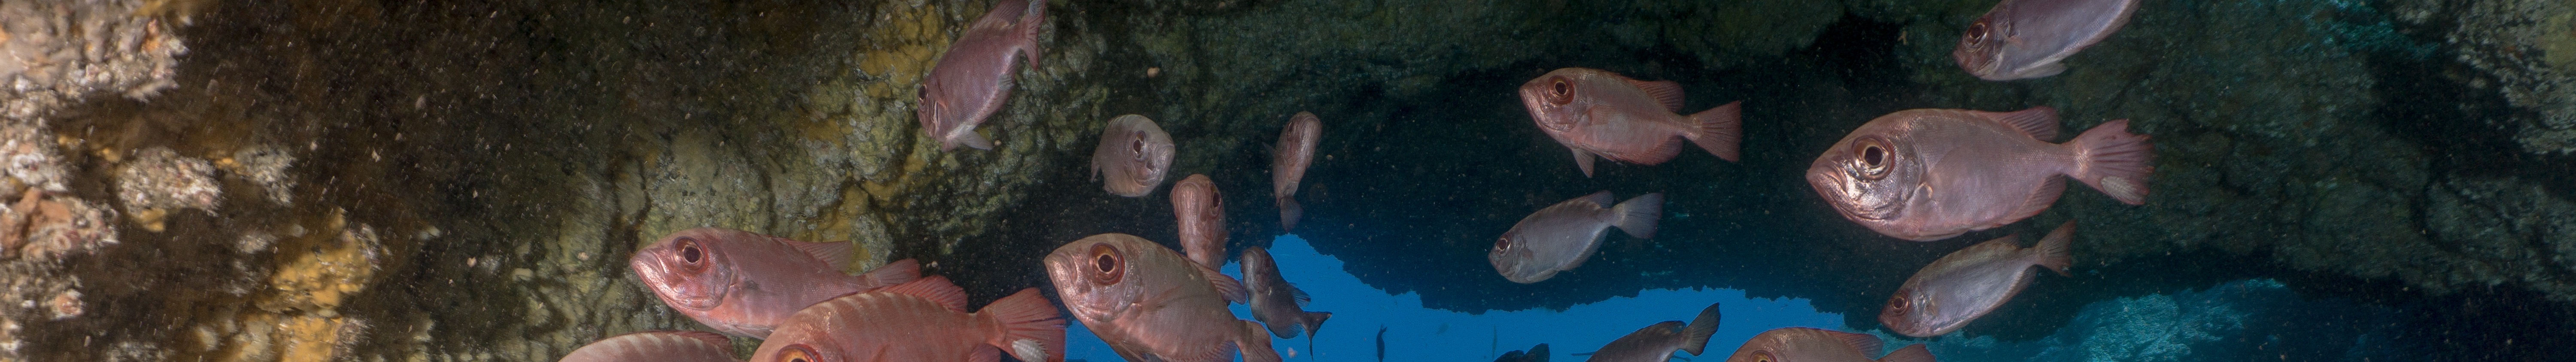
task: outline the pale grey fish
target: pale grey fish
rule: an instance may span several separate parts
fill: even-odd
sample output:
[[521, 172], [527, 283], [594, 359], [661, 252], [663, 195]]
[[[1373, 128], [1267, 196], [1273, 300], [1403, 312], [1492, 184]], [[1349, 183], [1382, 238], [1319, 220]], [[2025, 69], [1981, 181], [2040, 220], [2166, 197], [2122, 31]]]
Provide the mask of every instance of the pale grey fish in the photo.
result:
[[2066, 187], [2062, 176], [2073, 177], [2120, 201], [2133, 205], [2145, 203], [2154, 152], [2148, 136], [2128, 133], [2126, 119], [2103, 123], [2062, 144], [2048, 143], [2058, 135], [2058, 119], [2053, 108], [2039, 107], [2007, 113], [1941, 109], [1905, 110], [1881, 116], [1851, 132], [1812, 162], [1806, 177], [1813, 188], [1844, 217], [1887, 236], [1916, 241], [1940, 240], [2025, 219], [2051, 207]]
[[1693, 356], [1701, 355], [1708, 340], [1718, 327], [1721, 317], [1718, 303], [1713, 303], [1701, 311], [1693, 321], [1686, 325], [1679, 321], [1664, 321], [1638, 330], [1615, 340], [1600, 348], [1588, 358], [1586, 362], [1661, 362], [1669, 360], [1675, 351], [1685, 352]]
[[1298, 112], [1283, 129], [1275, 147], [1272, 174], [1274, 185], [1274, 198], [1279, 208], [1282, 230], [1292, 230], [1302, 215], [1302, 206], [1292, 198], [1298, 190], [1302, 179], [1313, 158], [1321, 132], [1320, 120], [1309, 112]]
[[1922, 344], [1914, 344], [1889, 353], [1874, 360], [1868, 357], [1883, 349], [1882, 341], [1875, 335], [1801, 327], [1788, 327], [1766, 331], [1751, 338], [1725, 361], [1734, 362], [1935, 362], [1934, 358]]
[[1648, 193], [1608, 207], [1613, 198], [1608, 190], [1589, 195], [1561, 202], [1538, 211], [1524, 218], [1500, 237], [1488, 254], [1489, 261], [1501, 275], [1514, 282], [1526, 284], [1546, 280], [1559, 272], [1574, 269], [1586, 261], [1607, 236], [1607, 229], [1614, 226], [1634, 237], [1642, 239], [1653, 238], [1664, 197], [1659, 193]]
[[1210, 268], [1221, 268], [1225, 263], [1224, 254], [1229, 236], [1225, 228], [1222, 198], [1211, 179], [1203, 174], [1194, 174], [1174, 184], [1171, 196], [1179, 237], [1185, 253], [1190, 259]]
[[1308, 312], [1303, 310], [1303, 305], [1311, 300], [1309, 295], [1284, 279], [1270, 254], [1262, 247], [1252, 246], [1243, 251], [1240, 261], [1245, 284], [1250, 293], [1249, 308], [1257, 320], [1261, 321], [1273, 335], [1284, 339], [1295, 338], [1302, 330], [1310, 338], [1332, 314], [1328, 312]]
[[1595, 155], [1619, 162], [1642, 165], [1656, 165], [1676, 157], [1687, 140], [1713, 155], [1729, 161], [1738, 160], [1741, 129], [1739, 101], [1687, 115], [1676, 114], [1683, 108], [1683, 93], [1679, 84], [1671, 81], [1640, 81], [1604, 70], [1584, 68], [1562, 68], [1530, 81], [1519, 88], [1518, 94], [1538, 127], [1546, 134], [1571, 150], [1579, 168], [1588, 178], [1592, 173]]
[[1017, 57], [1025, 56], [1030, 70], [1037, 70], [1042, 50], [1037, 43], [1044, 19], [1045, 1], [1003, 0], [961, 33], [922, 82], [916, 113], [927, 135], [940, 142], [941, 151], [951, 150], [960, 145], [988, 150], [994, 147], [991, 140], [975, 133], [975, 128], [1000, 109], [1015, 83], [1013, 65]]
[[734, 362], [739, 361], [734, 355], [734, 350], [729, 340], [723, 335], [699, 331], [645, 331], [620, 335], [602, 339], [576, 349], [562, 357], [558, 362], [616, 362], [639, 361], [703, 362]]
[[1097, 234], [1063, 245], [1044, 257], [1044, 265], [1063, 305], [1090, 331], [1128, 361], [1207, 362], [1231, 362], [1239, 351], [1246, 362], [1278, 362], [1282, 359], [1270, 345], [1271, 338], [1259, 323], [1236, 319], [1226, 304], [1247, 299], [1247, 292], [1239, 281], [1190, 260], [1162, 245], [1129, 234]]
[[1108, 123], [1101, 136], [1091, 162], [1091, 171], [1095, 181], [1106, 176], [1103, 188], [1110, 193], [1127, 197], [1140, 197], [1150, 194], [1162, 184], [1175, 155], [1175, 146], [1169, 135], [1150, 119], [1139, 115], [1130, 114], [1116, 117]]
[[2124, 26], [2138, 7], [2138, 0], [2004, 0], [1970, 25], [1953, 52], [1954, 60], [1965, 70], [1981, 79], [1999, 81], [2047, 77], [2064, 72], [2063, 59], [2104, 40]]
[[2016, 236], [2008, 236], [1981, 243], [1949, 254], [1929, 264], [1905, 282], [1882, 310], [1879, 320], [1895, 332], [1914, 337], [1931, 337], [1949, 333], [1994, 310], [2029, 286], [2036, 277], [2030, 267], [2040, 266], [2064, 275], [2070, 264], [2070, 241], [2074, 223], [2070, 221], [2051, 232], [2031, 248], [2018, 247]]

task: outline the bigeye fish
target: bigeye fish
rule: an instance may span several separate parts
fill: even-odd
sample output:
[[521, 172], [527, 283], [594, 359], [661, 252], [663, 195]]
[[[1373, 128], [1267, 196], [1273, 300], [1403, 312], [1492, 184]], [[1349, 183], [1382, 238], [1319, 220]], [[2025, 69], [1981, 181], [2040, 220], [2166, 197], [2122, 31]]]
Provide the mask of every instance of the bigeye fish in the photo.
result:
[[1965, 70], [1981, 79], [1999, 81], [2047, 77], [2063, 72], [2067, 67], [2059, 61], [2107, 38], [2124, 26], [2128, 19], [2138, 8], [2138, 0], [2004, 0], [1970, 25], [1953, 52], [1954, 60]]
[[1499, 238], [1488, 254], [1489, 261], [1501, 275], [1513, 282], [1527, 284], [1549, 279], [1556, 273], [1576, 268], [1589, 258], [1607, 236], [1607, 229], [1614, 226], [1633, 237], [1642, 239], [1653, 238], [1664, 197], [1659, 193], [1649, 193], [1609, 207], [1613, 197], [1608, 190], [1554, 204], [1525, 217]]
[[1128, 361], [1216, 362], [1233, 361], [1238, 351], [1247, 362], [1277, 362], [1282, 359], [1270, 345], [1270, 337], [1259, 323], [1237, 319], [1227, 307], [1228, 301], [1244, 301], [1247, 290], [1232, 278], [1190, 260], [1162, 245], [1129, 234], [1098, 234], [1063, 245], [1044, 258], [1047, 272], [1065, 307], [1086, 327]]
[[1320, 121], [1313, 113], [1299, 112], [1293, 116], [1284, 128], [1275, 146], [1272, 173], [1274, 188], [1274, 198], [1280, 212], [1282, 230], [1292, 230], [1302, 216], [1302, 206], [1292, 198], [1298, 190], [1302, 179], [1314, 156], [1321, 133]]
[[1676, 350], [1695, 356], [1701, 355], [1708, 340], [1718, 327], [1721, 317], [1718, 303], [1713, 303], [1701, 311], [1693, 321], [1686, 325], [1681, 321], [1664, 321], [1638, 330], [1609, 343], [1592, 354], [1586, 362], [1662, 362], [1670, 359]]
[[1311, 301], [1311, 297], [1284, 279], [1270, 254], [1263, 247], [1253, 246], [1245, 248], [1240, 258], [1241, 270], [1250, 295], [1249, 308], [1257, 320], [1261, 321], [1274, 336], [1284, 339], [1295, 338], [1302, 330], [1311, 340], [1313, 335], [1332, 314], [1328, 312], [1307, 312], [1302, 309], [1304, 304]]
[[1178, 235], [1188, 258], [1210, 268], [1221, 268], [1225, 263], [1224, 254], [1228, 237], [1225, 229], [1222, 197], [1208, 177], [1202, 174], [1195, 174], [1175, 183], [1170, 194], [1178, 227]]
[[832, 298], [919, 279], [919, 265], [910, 259], [896, 261], [856, 277], [842, 272], [855, 255], [851, 242], [813, 243], [768, 236], [745, 231], [717, 228], [695, 228], [675, 232], [636, 252], [630, 259], [630, 267], [666, 305], [724, 334], [753, 338], [766, 338], [774, 327], [802, 308]]
[[1992, 311], [2030, 285], [2037, 275], [2030, 268], [2037, 265], [2064, 275], [2071, 264], [2069, 246], [2074, 223], [2070, 221], [2051, 232], [2031, 248], [2019, 247], [2015, 236], [2008, 236], [1981, 243], [1949, 254], [1929, 264], [1907, 280], [1883, 309], [1878, 319], [1893, 331], [1912, 337], [1931, 337], [1949, 333]]
[[2079, 180], [2126, 204], [2144, 204], [2154, 151], [2147, 136], [2127, 133], [2128, 120], [2115, 120], [2101, 124], [2060, 145], [2047, 142], [2058, 135], [2057, 111], [2044, 106], [2026, 110], [2006, 113], [1940, 109], [1905, 110], [1882, 116], [1856, 129], [1818, 157], [1807, 171], [1806, 179], [1817, 192], [1843, 216], [1887, 236], [1916, 241], [1941, 240], [1972, 231], [1988, 229], [2025, 219], [2049, 208], [2064, 191], [2063, 175]]
[[576, 349], [562, 357], [558, 362], [616, 362], [639, 361], [699, 362], [737, 362], [730, 342], [725, 336], [713, 333], [697, 331], [646, 331], [620, 335], [602, 339]]
[[1042, 50], [1036, 42], [1044, 21], [1045, 1], [1003, 0], [960, 34], [924, 80], [919, 90], [920, 100], [916, 107], [917, 115], [926, 133], [940, 142], [941, 151], [951, 150], [960, 145], [987, 150], [993, 147], [992, 141], [974, 132], [975, 128], [1000, 109], [1015, 82], [1013, 67], [1016, 58], [1025, 55], [1030, 70], [1036, 70]]
[[801, 310], [756, 349], [750, 361], [769, 362], [961, 361], [996, 362], [1004, 352], [1023, 362], [1060, 362], [1064, 360], [1064, 322], [1052, 303], [1031, 287], [997, 300], [972, 313], [967, 311], [967, 294], [944, 277], [932, 276], [915, 281], [873, 291], [831, 299]]
[[1935, 362], [1934, 358], [1922, 344], [1909, 345], [1874, 360], [1868, 357], [1883, 349], [1882, 341], [1875, 335], [1799, 327], [1788, 327], [1766, 331], [1753, 337], [1728, 358], [1729, 362]]
[[1562, 68], [1530, 81], [1519, 88], [1519, 95], [1537, 125], [1545, 133], [1571, 150], [1579, 168], [1587, 177], [1592, 175], [1594, 155], [1614, 161], [1642, 165], [1656, 165], [1676, 157], [1683, 147], [1681, 141], [1685, 139], [1721, 159], [1737, 161], [1741, 128], [1739, 101], [1685, 116], [1677, 113], [1683, 108], [1682, 87], [1673, 81], [1638, 81], [1604, 70], [1584, 68]]
[[1141, 197], [1151, 193], [1162, 184], [1175, 155], [1175, 146], [1169, 136], [1150, 119], [1139, 115], [1130, 114], [1114, 117], [1103, 131], [1091, 162], [1091, 170], [1094, 181], [1106, 176], [1103, 189], [1113, 194], [1128, 197]]

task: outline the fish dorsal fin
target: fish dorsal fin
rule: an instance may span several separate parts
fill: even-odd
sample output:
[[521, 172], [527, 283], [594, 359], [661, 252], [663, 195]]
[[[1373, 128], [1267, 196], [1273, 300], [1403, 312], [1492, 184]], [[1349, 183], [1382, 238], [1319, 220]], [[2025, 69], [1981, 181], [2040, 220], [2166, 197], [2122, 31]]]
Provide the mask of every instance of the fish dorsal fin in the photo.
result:
[[1623, 78], [1623, 80], [1639, 89], [1654, 99], [1668, 111], [1677, 113], [1683, 109], [1684, 95], [1681, 85], [1673, 81], [1644, 81]]
[[1604, 190], [1578, 198], [1578, 199], [1592, 203], [1597, 208], [1607, 208], [1612, 206], [1616, 201], [1613, 194], [1607, 190]]
[[732, 344], [728, 337], [716, 333], [701, 331], [658, 331], [656, 332], [641, 332], [644, 333], [664, 333], [680, 337], [688, 338], [700, 341], [728, 350], [732, 349]]
[[2054, 108], [2046, 106], [2039, 106], [2024, 110], [2011, 112], [2000, 112], [1966, 111], [1984, 119], [1997, 122], [2019, 131], [2041, 141], [2054, 142], [2059, 134], [2059, 120], [2058, 113]]
[[855, 255], [853, 247], [854, 243], [845, 241], [824, 243], [800, 241], [782, 238], [776, 238], [781, 242], [786, 244], [801, 252], [826, 263], [835, 271], [841, 271], [850, 266]]
[[1883, 349], [1883, 344], [1878, 336], [1867, 334], [1825, 330], [1824, 332], [1831, 334], [1856, 350], [1860, 351], [1864, 354], [1876, 354]]
[[934, 275], [921, 278], [922, 279], [878, 290], [882, 292], [893, 293], [918, 297], [934, 302], [954, 312], [966, 313], [967, 297], [962, 289], [956, 286], [943, 276]]
[[1208, 279], [1211, 284], [1225, 300], [1235, 303], [1244, 303], [1249, 301], [1248, 291], [1242, 282], [1217, 270], [1194, 262], [1188, 263]]

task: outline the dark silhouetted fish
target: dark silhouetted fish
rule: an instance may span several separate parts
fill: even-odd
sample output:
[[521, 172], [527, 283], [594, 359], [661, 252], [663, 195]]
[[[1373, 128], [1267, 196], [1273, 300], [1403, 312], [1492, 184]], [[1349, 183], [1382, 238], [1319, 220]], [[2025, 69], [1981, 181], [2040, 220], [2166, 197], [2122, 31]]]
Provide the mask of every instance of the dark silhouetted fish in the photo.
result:
[[1105, 128], [1092, 158], [1091, 171], [1094, 179], [1101, 179], [1105, 174], [1104, 189], [1113, 194], [1128, 197], [1141, 197], [1151, 193], [1162, 184], [1175, 155], [1175, 146], [1167, 133], [1146, 117], [1130, 114], [1116, 117]]
[[1591, 362], [1661, 362], [1670, 359], [1676, 350], [1696, 356], [1702, 353], [1707, 341], [1718, 327], [1721, 317], [1718, 304], [1713, 303], [1698, 314], [1687, 326], [1681, 321], [1666, 321], [1645, 327], [1613, 341], [1593, 353], [1586, 361]]
[[1874, 360], [1867, 356], [1883, 349], [1882, 341], [1874, 335], [1800, 327], [1790, 327], [1770, 330], [1757, 335], [1748, 341], [1726, 360], [1732, 362], [1934, 362], [1934, 358], [1922, 344], [1916, 344], [1905, 347]]
[[695, 331], [644, 331], [605, 338], [583, 346], [566, 355], [557, 362], [618, 362], [641, 361], [695, 362], [737, 362], [730, 342], [726, 337], [714, 333]]
[[714, 228], [696, 228], [678, 231], [637, 252], [630, 258], [630, 267], [666, 305], [718, 331], [736, 336], [764, 338], [789, 316], [806, 307], [831, 298], [911, 281], [919, 277], [919, 264], [909, 259], [896, 261], [857, 277], [841, 272], [855, 255], [850, 242], [814, 243], [786, 239], [737, 230]]
[[1489, 261], [1499, 274], [1516, 283], [1534, 283], [1551, 278], [1556, 273], [1578, 267], [1587, 260], [1607, 236], [1607, 229], [1614, 226], [1636, 238], [1653, 238], [1664, 197], [1658, 192], [1636, 197], [1615, 206], [1606, 206], [1613, 200], [1611, 192], [1602, 191], [1559, 203], [1527, 216], [1500, 237], [1488, 254]]
[[2044, 267], [2064, 275], [2071, 264], [2069, 249], [2074, 222], [2070, 221], [2053, 231], [2031, 248], [2019, 248], [2016, 236], [2008, 236], [1975, 245], [1949, 254], [1929, 264], [1905, 282], [1884, 308], [1879, 320], [1895, 332], [1914, 337], [1931, 337], [1949, 333], [1992, 311], [2030, 285], [2035, 278], [2031, 266]]
[[988, 150], [994, 146], [989, 139], [974, 133], [975, 128], [1000, 109], [1015, 82], [1014, 62], [1018, 56], [1025, 56], [1029, 69], [1037, 69], [1041, 49], [1036, 42], [1044, 20], [1045, 1], [1040, 0], [1033, 4], [1023, 0], [1003, 0], [961, 33], [923, 81], [916, 111], [920, 122], [930, 137], [939, 141], [941, 151], [951, 150], [959, 145]]
[[1497, 358], [1494, 362], [1547, 362], [1549, 358], [1548, 344], [1544, 343], [1540, 343], [1526, 350], [1526, 352], [1518, 350], [1508, 352]]
[[1805, 176], [1813, 188], [1844, 217], [1891, 237], [1917, 241], [1934, 241], [2023, 220], [2049, 208], [2064, 191], [2064, 176], [2075, 178], [2127, 204], [2144, 204], [2154, 151], [2147, 136], [2128, 133], [2126, 119], [2104, 123], [2061, 145], [2046, 142], [2058, 136], [2058, 119], [2053, 108], [2037, 107], [2008, 113], [1939, 109], [1904, 110], [1877, 118], [1850, 133], [1814, 161]]
[[1604, 70], [1584, 68], [1562, 68], [1526, 83], [1519, 88], [1519, 96], [1542, 131], [1571, 150], [1579, 168], [1589, 177], [1592, 173], [1594, 155], [1620, 162], [1643, 165], [1656, 165], [1673, 159], [1683, 147], [1680, 140], [1688, 140], [1715, 156], [1731, 161], [1738, 160], [1741, 129], [1739, 101], [1686, 116], [1678, 114], [1684, 103], [1680, 84], [1669, 81], [1638, 81]]
[[1302, 309], [1304, 304], [1311, 300], [1308, 294], [1285, 281], [1270, 254], [1262, 247], [1252, 246], [1243, 251], [1240, 261], [1244, 280], [1250, 291], [1251, 300], [1248, 304], [1255, 317], [1264, 324], [1273, 335], [1283, 339], [1295, 338], [1302, 329], [1310, 338], [1332, 314], [1328, 312], [1307, 312]]
[[1192, 261], [1162, 245], [1132, 235], [1112, 233], [1095, 235], [1063, 245], [1044, 258], [1048, 274], [1065, 306], [1081, 323], [1128, 361], [1217, 362], [1232, 361], [1239, 350], [1246, 362], [1276, 362], [1282, 360], [1270, 345], [1270, 337], [1260, 324], [1235, 318], [1227, 307], [1228, 301], [1244, 301], [1247, 291], [1234, 279]]
[[1175, 183], [1170, 194], [1178, 227], [1178, 234], [1185, 253], [1190, 259], [1210, 268], [1221, 268], [1225, 263], [1224, 254], [1228, 237], [1224, 224], [1224, 215], [1222, 197], [1209, 178], [1202, 174], [1195, 174]]
[[1965, 70], [1981, 79], [1997, 81], [2046, 77], [2062, 73], [2067, 68], [2059, 61], [2107, 38], [2122, 27], [2138, 7], [2138, 0], [2004, 0], [1970, 25], [1953, 52], [1954, 60]]
[[1293, 116], [1283, 129], [1275, 147], [1272, 168], [1272, 175], [1274, 183], [1274, 198], [1280, 211], [1282, 230], [1292, 230], [1302, 215], [1302, 206], [1292, 198], [1298, 190], [1301, 181], [1313, 158], [1321, 132], [1320, 120], [1312, 113], [1300, 112]]
[[1058, 362], [1064, 360], [1064, 323], [1054, 306], [1034, 288], [1026, 288], [988, 304], [981, 311], [967, 312], [965, 292], [941, 276], [931, 276], [910, 283], [832, 299], [801, 310], [755, 350], [752, 361], [800, 362], [945, 361], [997, 362], [1003, 352], [1023, 362]]
[[1378, 361], [1381, 362], [1385, 361], [1386, 351], [1385, 334], [1388, 330], [1386, 326], [1382, 325], [1380, 330], [1376, 335], [1376, 356]]

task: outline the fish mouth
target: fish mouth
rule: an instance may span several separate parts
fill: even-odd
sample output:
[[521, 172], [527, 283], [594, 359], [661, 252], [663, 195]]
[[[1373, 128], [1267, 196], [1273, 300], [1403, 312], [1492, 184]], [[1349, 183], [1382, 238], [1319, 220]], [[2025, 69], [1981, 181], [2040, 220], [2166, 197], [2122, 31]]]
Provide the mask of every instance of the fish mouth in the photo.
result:
[[631, 261], [633, 268], [637, 269], [637, 276], [644, 281], [646, 286], [675, 307], [693, 310], [711, 310], [721, 303], [724, 294], [722, 290], [711, 291], [686, 278], [682, 278], [677, 270], [661, 262], [662, 250], [656, 249], [639, 252]]
[[1855, 220], [1881, 221], [1895, 218], [1898, 214], [1897, 205], [1894, 198], [1876, 198], [1862, 197], [1867, 191], [1861, 189], [1862, 185], [1847, 176], [1840, 169], [1821, 161], [1807, 172], [1806, 177], [1813, 189], [1841, 214]]

